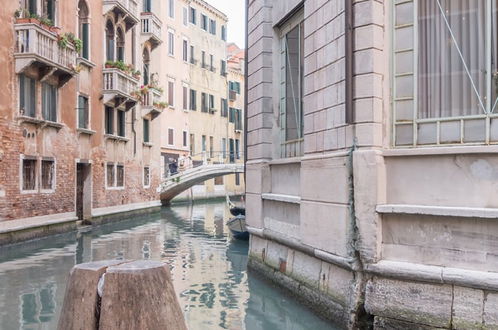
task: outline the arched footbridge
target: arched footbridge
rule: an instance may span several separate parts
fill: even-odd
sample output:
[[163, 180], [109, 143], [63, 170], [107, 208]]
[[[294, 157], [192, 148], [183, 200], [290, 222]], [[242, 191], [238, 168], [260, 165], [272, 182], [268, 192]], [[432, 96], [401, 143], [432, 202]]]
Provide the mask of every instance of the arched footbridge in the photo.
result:
[[215, 163], [203, 162], [202, 165], [190, 168], [168, 177], [162, 182], [159, 189], [161, 201], [163, 205], [168, 205], [173, 198], [193, 186], [213, 178], [238, 173], [244, 173], [244, 163]]

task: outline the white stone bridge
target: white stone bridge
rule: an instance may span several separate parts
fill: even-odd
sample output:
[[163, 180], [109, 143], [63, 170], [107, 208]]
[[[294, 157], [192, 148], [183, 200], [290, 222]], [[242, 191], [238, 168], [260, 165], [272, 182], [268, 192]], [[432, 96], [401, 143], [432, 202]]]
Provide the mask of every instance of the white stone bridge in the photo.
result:
[[188, 189], [195, 185], [210, 179], [221, 176], [238, 173], [244, 173], [244, 164], [240, 163], [223, 163], [221, 164], [205, 164], [188, 169], [180, 173], [170, 176], [164, 180], [160, 186], [160, 198], [163, 205], [168, 205], [173, 198]]

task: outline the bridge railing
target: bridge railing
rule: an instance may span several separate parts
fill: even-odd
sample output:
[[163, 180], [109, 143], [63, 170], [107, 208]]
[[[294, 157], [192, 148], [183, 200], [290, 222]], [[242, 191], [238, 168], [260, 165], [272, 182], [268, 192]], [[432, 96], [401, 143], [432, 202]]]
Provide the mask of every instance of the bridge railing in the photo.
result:
[[239, 163], [239, 164], [244, 162], [244, 156], [242, 152], [236, 153], [237, 152], [219, 151], [207, 151], [183, 157], [180, 157], [175, 165], [169, 164], [169, 168], [165, 172], [165, 179], [175, 179], [197, 168], [208, 165], [233, 164]]

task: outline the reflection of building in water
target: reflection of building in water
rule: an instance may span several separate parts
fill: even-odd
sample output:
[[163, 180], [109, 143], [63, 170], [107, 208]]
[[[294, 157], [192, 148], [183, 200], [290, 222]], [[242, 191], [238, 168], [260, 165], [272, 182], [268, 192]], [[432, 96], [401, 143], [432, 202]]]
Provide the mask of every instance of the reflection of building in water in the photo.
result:
[[64, 296], [66, 280], [70, 270], [75, 265], [75, 256], [76, 245], [72, 244], [62, 249], [48, 250], [23, 258], [0, 263], [0, 326], [1, 330], [20, 329], [45, 329], [50, 330], [57, 328], [58, 317]]
[[[34, 246], [31, 250], [42, 251], [34, 255], [17, 254], [17, 259], [0, 259], [0, 326], [1, 330], [20, 329], [55, 329], [63, 300], [67, 277], [72, 267], [76, 263], [118, 258], [127, 259], [137, 259], [148, 258], [167, 262], [170, 266], [174, 286], [191, 329], [220, 328], [239, 329], [244, 328], [245, 305], [250, 296], [247, 290], [247, 276], [245, 269], [247, 246], [231, 242], [227, 249], [226, 229], [224, 224], [228, 214], [225, 204], [192, 205], [187, 205], [166, 209], [161, 212], [161, 217], [143, 219], [136, 218], [129, 222], [112, 224], [96, 228], [65, 241], [65, 245], [50, 249], [45, 246]], [[74, 242], [76, 237], [76, 244], [66, 242]]]

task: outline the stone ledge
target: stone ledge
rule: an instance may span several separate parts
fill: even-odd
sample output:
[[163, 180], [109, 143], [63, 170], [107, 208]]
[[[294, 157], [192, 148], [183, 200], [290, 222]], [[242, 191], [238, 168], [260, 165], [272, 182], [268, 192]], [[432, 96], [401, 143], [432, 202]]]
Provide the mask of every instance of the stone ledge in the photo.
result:
[[301, 200], [301, 197], [292, 195], [279, 194], [269, 193], [264, 193], [260, 196], [263, 200], [267, 200], [283, 202], [288, 203], [300, 204]]
[[161, 201], [152, 201], [148, 202], [127, 204], [115, 206], [99, 208], [92, 209], [92, 217], [100, 217], [110, 215], [127, 212], [132, 211], [161, 206]]
[[481, 218], [498, 218], [498, 208], [483, 208], [461, 207], [430, 206], [420, 205], [397, 204], [376, 205], [376, 211], [381, 214], [399, 214], [422, 215], [437, 216], [458, 217]]
[[366, 272], [385, 277], [406, 280], [443, 284], [451, 284], [480, 289], [491, 290], [498, 290], [498, 273], [492, 272], [469, 270], [458, 268], [435, 266], [396, 261], [383, 260], [373, 264], [368, 264], [364, 266]]
[[10, 233], [12, 232], [25, 230], [34, 228], [47, 226], [61, 224], [69, 222], [74, 222], [78, 220], [74, 212], [67, 212], [69, 213], [64, 213], [49, 215], [26, 218], [15, 219], [13, 220], [8, 220], [0, 222], [0, 234]]
[[449, 146], [427, 147], [410, 147], [412, 148], [400, 147], [391, 149], [387, 149], [382, 152], [383, 156], [387, 157], [406, 156], [438, 155], [470, 154], [491, 154], [498, 153], [498, 146], [494, 145], [490, 146], [486, 145], [466, 145], [461, 146]]

